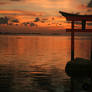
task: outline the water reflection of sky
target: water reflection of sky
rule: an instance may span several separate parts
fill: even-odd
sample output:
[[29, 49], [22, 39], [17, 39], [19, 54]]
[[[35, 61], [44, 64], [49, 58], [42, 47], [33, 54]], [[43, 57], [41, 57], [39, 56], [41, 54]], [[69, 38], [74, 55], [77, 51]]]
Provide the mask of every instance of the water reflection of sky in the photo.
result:
[[[66, 83], [66, 79], [68, 78], [64, 72], [65, 65], [70, 59], [70, 37], [60, 36], [62, 37], [55, 36], [51, 37], [53, 36], [0, 36], [0, 73], [2, 76], [0, 77], [0, 81], [3, 79], [4, 79], [0, 84], [4, 83], [4, 87], [5, 85], [9, 85], [8, 90], [12, 90], [12, 92], [30, 92], [28, 91], [35, 92], [43, 92], [43, 90], [47, 92], [55, 92], [55, 90], [62, 90], [62, 92], [63, 92], [64, 86], [64, 85], [68, 86], [64, 83]], [[77, 37], [75, 43], [75, 57], [80, 57], [89, 58], [90, 56], [90, 40], [84, 37]], [[8, 81], [11, 81], [9, 84]], [[5, 80], [4, 78], [5, 76], [6, 78]]]

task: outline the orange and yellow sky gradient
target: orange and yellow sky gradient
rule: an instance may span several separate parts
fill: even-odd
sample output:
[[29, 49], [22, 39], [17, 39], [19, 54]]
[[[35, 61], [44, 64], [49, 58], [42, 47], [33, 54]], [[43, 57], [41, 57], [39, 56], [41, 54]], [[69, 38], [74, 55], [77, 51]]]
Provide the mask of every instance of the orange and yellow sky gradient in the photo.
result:
[[[88, 14], [92, 14], [92, 0], [1, 0], [0, 3], [0, 17], [4, 17], [5, 16], [9, 17], [9, 23], [10, 23], [14, 24], [16, 19], [19, 21], [18, 24], [25, 24], [37, 27], [37, 26], [40, 27], [52, 27], [56, 29], [63, 29], [69, 27], [69, 23], [67, 22], [66, 21], [64, 17], [63, 17], [57, 12], [61, 11], [59, 10], [71, 13]], [[89, 28], [90, 28], [92, 24], [88, 24]]]

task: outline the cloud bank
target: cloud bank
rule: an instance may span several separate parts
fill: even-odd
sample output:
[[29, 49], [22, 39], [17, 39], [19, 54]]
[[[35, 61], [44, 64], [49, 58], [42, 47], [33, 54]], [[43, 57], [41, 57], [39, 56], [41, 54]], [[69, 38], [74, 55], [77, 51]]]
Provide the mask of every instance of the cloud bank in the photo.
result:
[[0, 10], [0, 14], [3, 15], [22, 15], [26, 16], [24, 15], [28, 16], [32, 16], [37, 17], [37, 16], [41, 16], [45, 13], [39, 12], [28, 11], [16, 10]]

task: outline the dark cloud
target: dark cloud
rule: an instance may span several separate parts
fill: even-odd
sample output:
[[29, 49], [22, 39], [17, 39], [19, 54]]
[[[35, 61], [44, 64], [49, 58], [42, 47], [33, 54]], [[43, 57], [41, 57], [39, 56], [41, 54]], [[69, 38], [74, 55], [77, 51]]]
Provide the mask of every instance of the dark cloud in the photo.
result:
[[39, 22], [41, 20], [38, 18], [39, 17], [35, 18], [34, 22]]
[[36, 26], [36, 24], [32, 23], [30, 23], [31, 28], [32, 26]]
[[22, 23], [26, 26], [30, 23], [23, 22], [25, 23]]
[[13, 19], [12, 22], [17, 23], [19, 23], [19, 20], [17, 19]]
[[9, 18], [7, 17], [1, 17], [0, 20], [0, 24], [8, 24], [8, 22]]
[[25, 22], [23, 23], [25, 26], [30, 25], [31, 27], [36, 26], [38, 25], [32, 22]]
[[88, 3], [88, 7], [91, 8], [92, 8], [92, 0]]

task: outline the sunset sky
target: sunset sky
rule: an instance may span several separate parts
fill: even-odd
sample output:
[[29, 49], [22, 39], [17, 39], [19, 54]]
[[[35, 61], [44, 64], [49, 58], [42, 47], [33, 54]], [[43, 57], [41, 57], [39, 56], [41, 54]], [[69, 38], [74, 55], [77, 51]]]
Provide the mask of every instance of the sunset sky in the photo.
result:
[[88, 14], [92, 14], [92, 0], [0, 0], [0, 17], [5, 16], [9, 17], [11, 20], [18, 19], [20, 23], [28, 22], [32, 22], [41, 25], [45, 26], [49, 24], [54, 25], [54, 23], [59, 24], [59, 25], [63, 23], [64, 23], [65, 19], [58, 13], [60, 10], [67, 12], [73, 13]]

